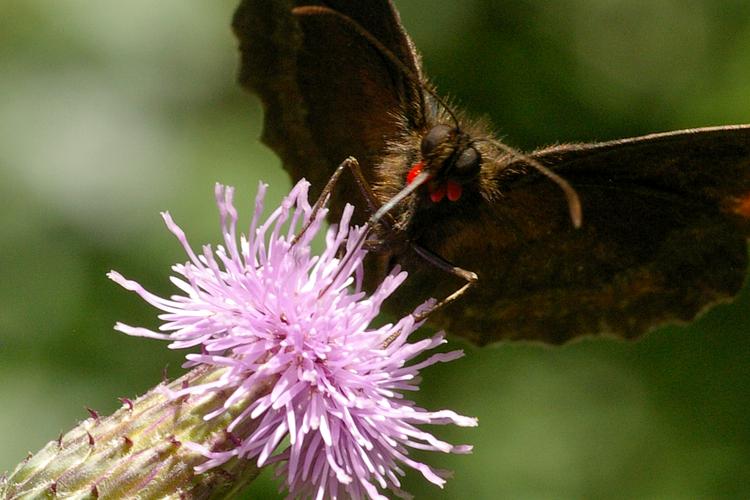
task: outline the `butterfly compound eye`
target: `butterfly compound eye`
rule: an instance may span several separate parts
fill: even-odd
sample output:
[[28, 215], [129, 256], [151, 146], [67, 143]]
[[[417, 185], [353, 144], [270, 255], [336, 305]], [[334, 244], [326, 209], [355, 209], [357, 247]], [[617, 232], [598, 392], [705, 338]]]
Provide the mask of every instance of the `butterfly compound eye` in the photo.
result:
[[481, 157], [478, 151], [474, 147], [470, 146], [463, 151], [461, 153], [455, 162], [453, 171], [457, 176], [464, 177], [472, 177], [476, 175], [480, 168]]
[[423, 157], [431, 155], [439, 145], [449, 140], [453, 132], [453, 128], [446, 125], [436, 125], [423, 137], [420, 148]]

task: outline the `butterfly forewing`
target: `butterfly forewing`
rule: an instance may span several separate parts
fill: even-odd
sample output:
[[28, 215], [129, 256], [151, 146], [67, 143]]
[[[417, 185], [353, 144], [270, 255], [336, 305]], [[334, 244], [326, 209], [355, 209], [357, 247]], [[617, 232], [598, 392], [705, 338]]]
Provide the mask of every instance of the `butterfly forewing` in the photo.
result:
[[[275, 0], [271, 1], [249, 0], [241, 3], [233, 18], [233, 28], [240, 42], [241, 62], [239, 79], [242, 84], [260, 96], [264, 106], [263, 140], [281, 157], [284, 167], [294, 179], [305, 177], [312, 183], [312, 195], [316, 196], [339, 164], [350, 155], [356, 157], [369, 181], [374, 182], [374, 174], [389, 141], [398, 139], [404, 132], [400, 120], [408, 114], [411, 121], [419, 118], [422, 92], [416, 83], [392, 67], [371, 44], [340, 19], [327, 15], [295, 16], [291, 12], [294, 7], [321, 5], [341, 12], [367, 28], [370, 33], [384, 44], [416, 75], [420, 75], [420, 68], [409, 39], [401, 25], [395, 8], [387, 1], [354, 2], [341, 0], [324, 2]], [[337, 217], [345, 203], [362, 204], [362, 197], [350, 176], [343, 176], [340, 186], [333, 192], [331, 217]], [[359, 210], [360, 221], [365, 214]]]

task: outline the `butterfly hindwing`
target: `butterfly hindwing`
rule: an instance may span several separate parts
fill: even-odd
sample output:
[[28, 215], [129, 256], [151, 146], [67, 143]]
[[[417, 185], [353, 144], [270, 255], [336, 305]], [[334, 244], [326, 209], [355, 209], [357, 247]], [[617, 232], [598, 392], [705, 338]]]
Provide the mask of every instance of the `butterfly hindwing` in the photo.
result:
[[[557, 146], [532, 155], [567, 179], [578, 192], [583, 208], [583, 226], [573, 229], [562, 194], [556, 185], [521, 162], [512, 162], [492, 171], [500, 195], [476, 206], [472, 216], [440, 223], [450, 227], [450, 236], [437, 240], [428, 235], [435, 251], [455, 264], [478, 272], [479, 284], [457, 303], [433, 315], [432, 322], [482, 345], [508, 338], [560, 343], [579, 336], [605, 334], [633, 339], [662, 323], [691, 320], [709, 305], [733, 297], [742, 286], [747, 270], [747, 239], [750, 234], [750, 125], [676, 132], [599, 144]], [[440, 297], [460, 284], [453, 277], [438, 278], [417, 260], [407, 259], [413, 272], [400, 303], [421, 291]]]

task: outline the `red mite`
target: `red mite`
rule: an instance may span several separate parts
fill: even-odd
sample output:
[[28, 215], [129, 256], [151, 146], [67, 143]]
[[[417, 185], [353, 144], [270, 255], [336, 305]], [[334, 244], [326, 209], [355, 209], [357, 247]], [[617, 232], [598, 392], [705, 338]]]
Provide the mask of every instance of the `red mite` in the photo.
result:
[[[430, 193], [430, 198], [432, 202], [437, 203], [441, 201], [446, 195], [449, 201], [454, 202], [461, 198], [462, 192], [462, 185], [452, 180], [448, 180], [443, 184], [437, 184], [431, 183], [427, 185]], [[421, 173], [425, 165], [425, 161], [419, 161], [412, 166], [407, 175], [406, 180], [407, 184], [411, 184], [416, 177]]]

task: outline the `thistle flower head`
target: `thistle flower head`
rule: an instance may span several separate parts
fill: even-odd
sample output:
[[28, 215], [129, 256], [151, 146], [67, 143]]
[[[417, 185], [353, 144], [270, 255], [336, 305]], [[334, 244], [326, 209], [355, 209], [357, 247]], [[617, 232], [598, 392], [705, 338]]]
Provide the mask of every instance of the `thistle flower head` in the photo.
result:
[[[229, 434], [253, 420], [253, 432], [234, 439], [232, 447], [214, 451], [192, 443], [207, 459], [198, 469], [207, 470], [236, 457], [256, 460], [259, 466], [276, 462], [291, 496], [320, 497], [384, 498], [380, 490], [388, 489], [402, 496], [399, 477], [404, 466], [416, 469], [428, 480], [442, 487], [445, 474], [409, 457], [409, 448], [458, 453], [470, 452], [471, 446], [453, 446], [418, 428], [422, 424], [476, 425], [476, 420], [445, 410], [431, 412], [420, 408], [404, 397], [404, 392], [417, 390], [421, 368], [462, 356], [460, 351], [436, 354], [416, 363], [414, 358], [445, 342], [442, 335], [410, 343], [408, 337], [418, 326], [410, 314], [394, 324], [377, 327], [370, 326], [384, 300], [406, 279], [406, 273], [395, 271], [369, 296], [362, 291], [362, 262], [366, 253], [361, 244], [366, 229], [350, 226], [352, 207], [346, 206], [340, 223], [326, 231], [324, 251], [314, 256], [310, 244], [323, 225], [326, 209], [314, 211], [308, 201], [308, 184], [302, 180], [264, 222], [260, 222], [266, 185], [260, 186], [247, 236], [238, 235], [232, 187], [215, 186], [224, 244], [214, 249], [205, 245], [199, 254], [192, 249], [183, 232], [167, 213], [162, 214], [169, 230], [176, 236], [190, 259], [186, 263], [174, 265], [172, 281], [181, 293], [162, 299], [113, 271], [108, 276], [161, 310], [159, 332], [117, 323], [116, 329], [127, 334], [169, 340], [171, 349], [200, 347], [201, 353], [187, 354], [186, 366], [206, 365], [226, 368], [223, 377], [214, 383], [183, 387], [174, 397], [222, 390], [231, 394], [223, 408], [204, 416], [208, 420], [237, 405], [244, 405], [228, 427]], [[267, 389], [258, 397], [257, 387], [265, 385]]]

